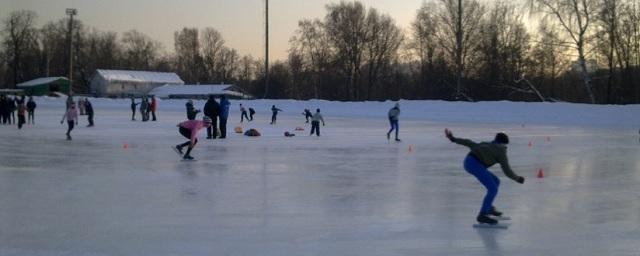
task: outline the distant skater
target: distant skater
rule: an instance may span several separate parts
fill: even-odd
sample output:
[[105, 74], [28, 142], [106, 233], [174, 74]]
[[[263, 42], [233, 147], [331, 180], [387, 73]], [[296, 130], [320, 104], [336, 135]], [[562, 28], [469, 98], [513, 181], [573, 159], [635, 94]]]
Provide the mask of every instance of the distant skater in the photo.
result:
[[242, 104], [239, 104], [240, 109], [241, 113], [241, 122], [240, 120], [241, 124], [244, 120], [245, 119], [249, 120], [249, 118], [248, 118], [246, 109], [244, 108]]
[[22, 127], [26, 122], [26, 113], [25, 96], [23, 95], [19, 101], [16, 97], [17, 104], [18, 120], [18, 129], [21, 129]]
[[139, 111], [140, 109], [141, 118], [143, 122], [149, 121], [148, 120], [148, 114], [147, 116], [149, 106], [145, 96], [141, 98], [140, 106]]
[[280, 109], [275, 107], [275, 105], [272, 105], [271, 111], [272, 111], [271, 125], [275, 125], [276, 124], [277, 116], [278, 112], [283, 110]]
[[72, 140], [70, 133], [73, 129], [74, 128], [74, 124], [77, 125], [78, 123], [78, 111], [76, 108], [75, 103], [71, 102], [69, 108], [63, 116], [61, 122], [60, 122], [62, 125], [66, 118], [68, 127], [66, 134], [67, 138], [67, 140]]
[[256, 112], [253, 108], [250, 107], [249, 110], [249, 121], [253, 121], [253, 117]]
[[390, 129], [387, 134], [387, 138], [389, 141], [391, 132], [395, 130], [395, 141], [399, 142], [402, 141], [398, 138], [399, 128], [399, 123], [398, 125], [400, 112], [399, 103], [396, 103], [394, 107], [389, 110], [388, 115], [389, 120], [391, 128]]
[[220, 112], [219, 117], [220, 137], [218, 138], [222, 139], [226, 138], [226, 133], [227, 121], [229, 114], [229, 112], [230, 102], [227, 100], [225, 95], [222, 95], [220, 99]]
[[185, 104], [187, 117], [188, 120], [195, 120], [197, 115], [200, 111], [201, 110], [195, 109], [195, 108], [192, 100], [187, 100], [189, 101]]
[[197, 120], [189, 120], [178, 124], [177, 127], [179, 127], [179, 133], [190, 140], [186, 142], [175, 146], [175, 150], [181, 155], [183, 154], [182, 148], [189, 146], [185, 154], [184, 152], [183, 159], [186, 160], [192, 160], [194, 159], [190, 154], [193, 149], [198, 142], [197, 135], [199, 131], [203, 128], [207, 128], [211, 126], [212, 120], [208, 116], [204, 116], [203, 121]]
[[141, 103], [136, 103], [134, 97], [131, 97], [131, 103], [130, 108], [131, 106], [132, 115], [131, 120], [134, 121], [135, 121], [136, 105]]
[[35, 124], [34, 120], [35, 112], [37, 105], [33, 99], [33, 98], [34, 97], [30, 96], [26, 106], [27, 107], [28, 117], [27, 123], [29, 124], [29, 123], [33, 125]]
[[150, 111], [152, 115], [152, 121], [157, 121], [156, 114], [157, 108], [157, 104], [158, 104], [156, 99], [155, 96], [152, 95], [151, 97], [150, 110]]
[[309, 123], [309, 121], [312, 116], [312, 114], [310, 110], [308, 109], [304, 109], [304, 112], [302, 113], [305, 117], [306, 121], [305, 123]]
[[479, 223], [494, 225], [499, 222], [489, 216], [501, 216], [502, 214], [493, 206], [493, 202], [498, 192], [500, 181], [496, 176], [487, 169], [497, 163], [500, 165], [505, 175], [511, 179], [521, 184], [525, 181], [524, 177], [516, 175], [512, 170], [509, 164], [507, 156], [507, 146], [509, 139], [507, 135], [501, 132], [496, 134], [495, 139], [491, 142], [485, 142], [477, 143], [468, 139], [458, 138], [454, 137], [450, 130], [445, 129], [445, 135], [450, 141], [467, 147], [471, 150], [466, 157], [464, 161], [464, 169], [473, 176], [486, 188], [487, 192], [485, 196], [479, 213], [476, 219]]
[[319, 107], [316, 111], [316, 112], [312, 117], [312, 123], [311, 121], [312, 126], [310, 134], [311, 136], [315, 132], [317, 136], [320, 136], [320, 127], [319, 125], [321, 120], [323, 127], [325, 124], [325, 123], [321, 114], [320, 115], [320, 111]]
[[215, 139], [218, 137], [217, 130], [217, 120], [220, 113], [220, 106], [216, 100], [215, 99], [214, 95], [209, 95], [209, 97], [207, 101], [204, 106], [204, 115], [210, 117], [212, 121], [212, 125], [207, 128], [207, 139]]
[[90, 101], [86, 98], [84, 100], [85, 108], [85, 112], [88, 117], [88, 123], [87, 127], [93, 127], [94, 125], [94, 110]]

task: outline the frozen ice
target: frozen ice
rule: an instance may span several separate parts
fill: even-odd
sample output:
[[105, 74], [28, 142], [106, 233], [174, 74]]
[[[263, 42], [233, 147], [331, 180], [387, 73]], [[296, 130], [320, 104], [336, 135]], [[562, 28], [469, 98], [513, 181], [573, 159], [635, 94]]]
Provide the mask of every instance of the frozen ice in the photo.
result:
[[[388, 122], [385, 115], [392, 102], [344, 103], [317, 101], [244, 101], [245, 106], [258, 110], [255, 121], [241, 124], [244, 129], [257, 128], [264, 136], [252, 138], [233, 133], [233, 127], [239, 125], [238, 101], [232, 101], [227, 140], [205, 140], [206, 132], [200, 131], [200, 141], [192, 154], [198, 161], [184, 162], [168, 147], [186, 141], [177, 132], [176, 124], [185, 119], [184, 100], [164, 100], [159, 102], [158, 122], [130, 121], [129, 100], [94, 99], [96, 127], [86, 127], [86, 117], [82, 116], [71, 141], [65, 141], [66, 126], [59, 123], [63, 113], [64, 99], [39, 98], [35, 127], [0, 126], [0, 255], [381, 255], [640, 255], [640, 145], [637, 122], [638, 106], [591, 106], [578, 104], [476, 103], [405, 101], [401, 102], [400, 143], [386, 141]], [[495, 205], [512, 219], [508, 229], [473, 229], [484, 191], [483, 187], [461, 167], [467, 150], [446, 140], [443, 135], [444, 128], [449, 128], [458, 136], [478, 140], [491, 140], [496, 131], [504, 131], [510, 135], [509, 156], [514, 170], [527, 178], [523, 186], [506, 178], [497, 167], [492, 168], [502, 182]], [[309, 127], [301, 113], [304, 108], [314, 109], [321, 107], [326, 122], [319, 137], [308, 135]], [[269, 125], [271, 104], [285, 110], [278, 115], [278, 125]], [[297, 133], [295, 137], [283, 137], [284, 130]], [[539, 169], [544, 171], [544, 179], [535, 177]], [[305, 132], [293, 131], [296, 126], [304, 126]], [[195, 103], [201, 109], [203, 100]]]

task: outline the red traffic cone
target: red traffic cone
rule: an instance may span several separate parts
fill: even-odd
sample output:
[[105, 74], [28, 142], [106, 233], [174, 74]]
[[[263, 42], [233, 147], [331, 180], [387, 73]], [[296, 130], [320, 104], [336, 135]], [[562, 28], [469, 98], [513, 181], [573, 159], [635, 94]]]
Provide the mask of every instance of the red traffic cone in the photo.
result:
[[529, 141], [528, 146], [528, 147], [532, 147], [533, 145], [531, 141]]
[[409, 145], [408, 150], [410, 152], [414, 151], [413, 150], [412, 145]]
[[538, 169], [537, 178], [544, 178], [544, 173], [542, 168], [540, 168]]
[[122, 147], [124, 148], [122, 149], [127, 149], [128, 147], [128, 143], [124, 142], [126, 143], [123, 143]]

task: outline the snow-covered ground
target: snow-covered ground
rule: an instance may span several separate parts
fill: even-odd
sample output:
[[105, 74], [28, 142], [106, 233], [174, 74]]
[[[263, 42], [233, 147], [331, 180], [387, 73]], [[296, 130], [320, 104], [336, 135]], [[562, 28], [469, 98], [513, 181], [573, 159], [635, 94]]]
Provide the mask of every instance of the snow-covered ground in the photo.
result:
[[[169, 147], [185, 140], [177, 132], [176, 124], [184, 119], [184, 101], [164, 100], [159, 102], [159, 122], [130, 121], [129, 100], [93, 99], [97, 126], [88, 129], [85, 115], [73, 133], [73, 141], [65, 141], [65, 126], [59, 124], [64, 104], [63, 99], [37, 98], [36, 124], [19, 130], [14, 126], [0, 126], [0, 255], [442, 255], [638, 255], [640, 234], [640, 139], [638, 134], [640, 106], [598, 106], [558, 103], [401, 101], [401, 143], [387, 142], [385, 135], [388, 128], [386, 113], [393, 102], [268, 101], [242, 101], [243, 105], [257, 109], [256, 121], [242, 124], [244, 129], [256, 127], [264, 136], [252, 139], [232, 132], [239, 124], [238, 101], [232, 101], [228, 138], [224, 140], [204, 140], [204, 130], [193, 154], [199, 161], [183, 163]], [[527, 179], [523, 186], [507, 179], [497, 168], [493, 169], [502, 180], [496, 206], [514, 219], [508, 230], [480, 230], [472, 228], [484, 191], [480, 184], [463, 170], [461, 162], [467, 151], [445, 139], [441, 131], [448, 126], [457, 136], [489, 141], [498, 130], [510, 134], [509, 156], [515, 171]], [[300, 112], [305, 108], [314, 109], [320, 107], [326, 121], [321, 137], [308, 136], [309, 128]], [[276, 126], [269, 125], [272, 104], [282, 109]], [[283, 137], [283, 131], [293, 131], [298, 125], [306, 129], [292, 138]], [[544, 179], [535, 178], [539, 168], [544, 171]], [[205, 101], [196, 101], [196, 106], [201, 109]]]

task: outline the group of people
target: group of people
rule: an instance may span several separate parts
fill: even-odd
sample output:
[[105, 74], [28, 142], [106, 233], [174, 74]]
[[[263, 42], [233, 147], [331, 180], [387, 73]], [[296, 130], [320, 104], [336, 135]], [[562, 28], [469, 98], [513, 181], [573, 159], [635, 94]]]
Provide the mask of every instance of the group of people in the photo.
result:
[[142, 97], [140, 102], [135, 102], [135, 97], [131, 96], [131, 103], [130, 105], [132, 113], [131, 120], [135, 122], [136, 107], [139, 103], [140, 106], [139, 109], [142, 121], [144, 122], [149, 121], [151, 114], [151, 121], [157, 121], [156, 115], [157, 107], [157, 101], [154, 95], [148, 96], [150, 97], [144, 96]]
[[[13, 98], [10, 96], [4, 95], [0, 95], [0, 115], [1, 123], [5, 125], [17, 124], [20, 130], [25, 123], [35, 124], [34, 120], [35, 116], [36, 103], [33, 101], [33, 97], [30, 96], [27, 102], [25, 102], [26, 96], [22, 95], [23, 96]], [[16, 121], [16, 111], [18, 119]]]

